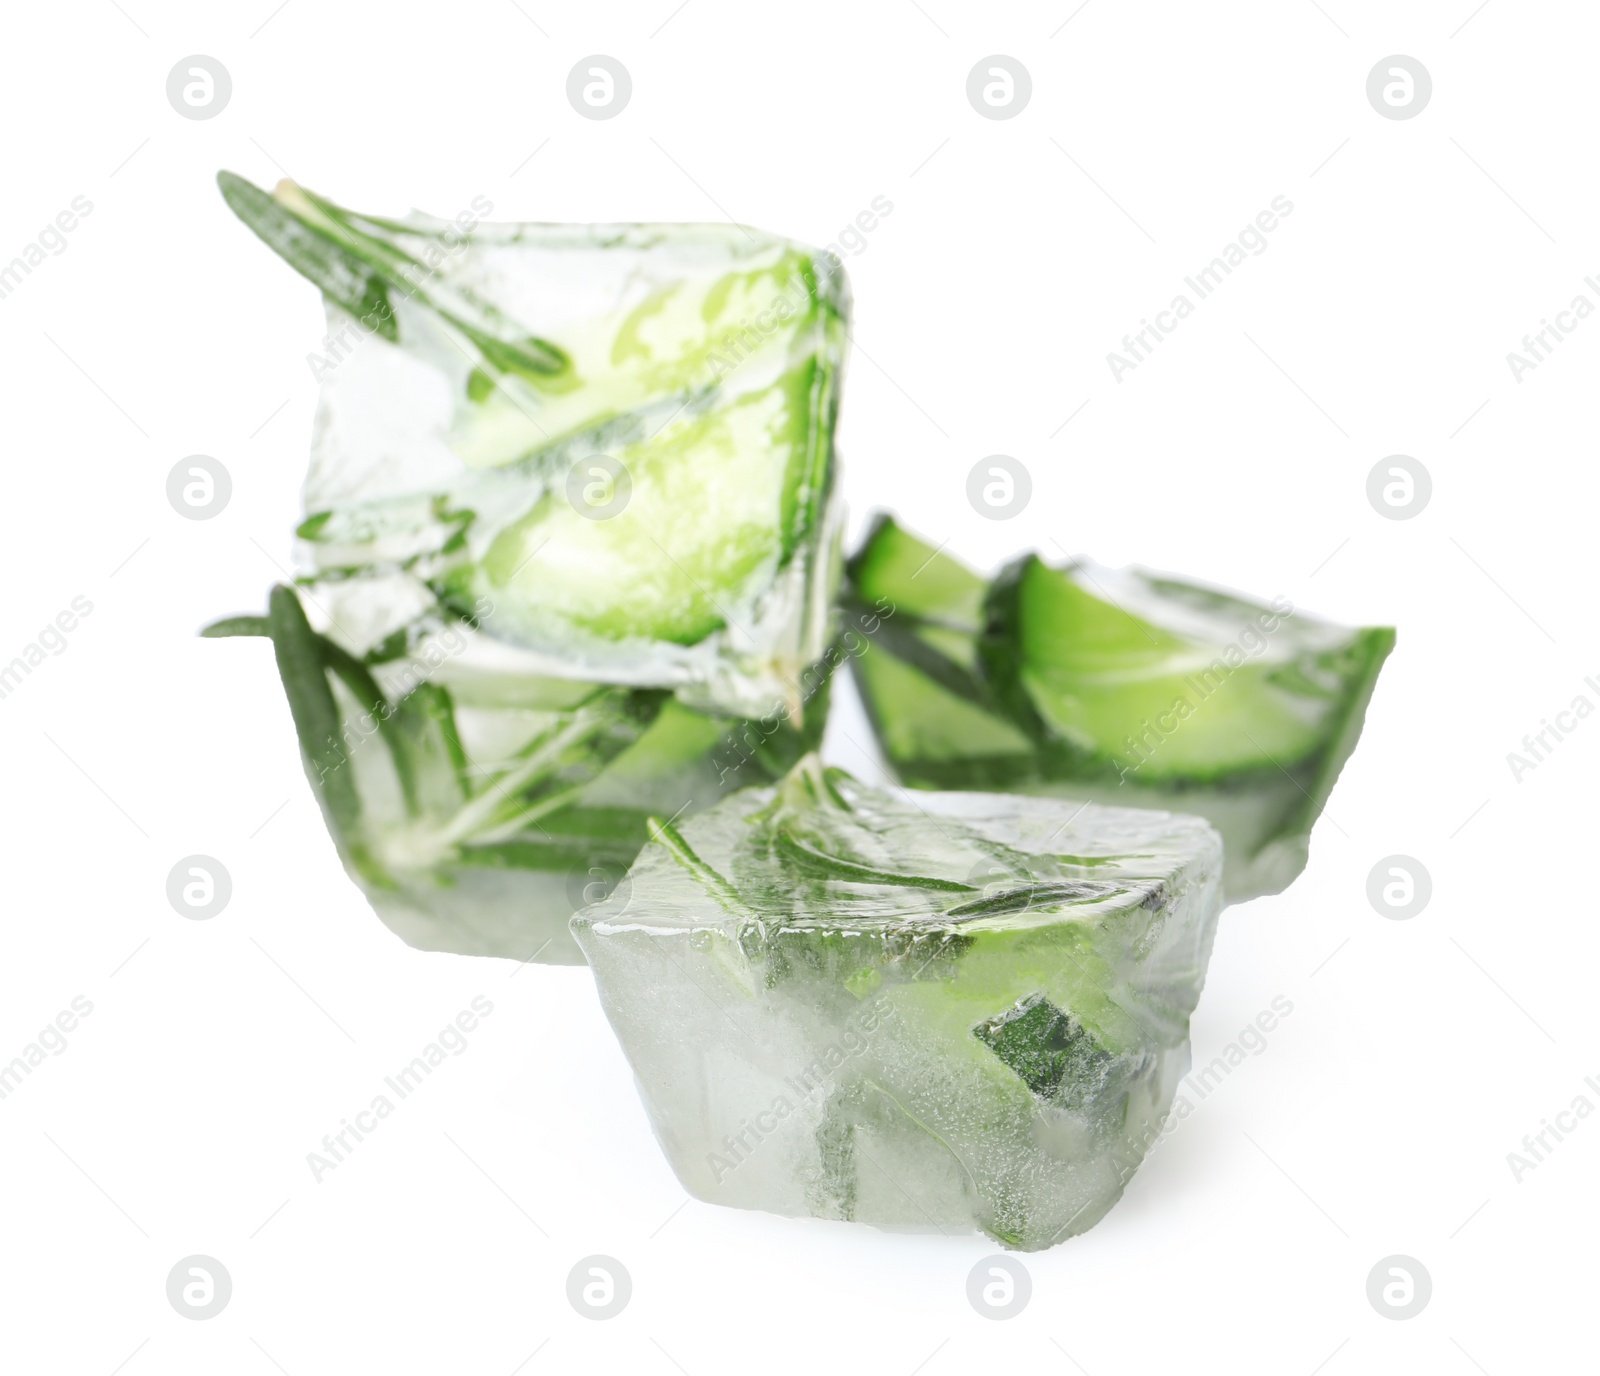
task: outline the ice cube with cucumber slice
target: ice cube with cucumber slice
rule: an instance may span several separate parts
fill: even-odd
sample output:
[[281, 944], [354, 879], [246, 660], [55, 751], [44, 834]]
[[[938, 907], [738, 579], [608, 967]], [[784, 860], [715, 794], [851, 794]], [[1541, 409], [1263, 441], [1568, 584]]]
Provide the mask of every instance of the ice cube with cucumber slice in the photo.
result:
[[660, 818], [622, 886], [572, 919], [608, 1016], [635, 1073], [656, 1133], [686, 1190], [713, 1203], [905, 1228], [983, 1232], [1010, 1247], [1036, 1251], [1083, 1231], [1105, 1215], [1159, 1133], [1188, 1062], [1188, 1020], [1200, 994], [1221, 902], [1222, 842], [1202, 819], [1029, 796], [873, 790], [807, 756], [776, 786], [748, 788], [679, 823]]
[[987, 580], [884, 515], [849, 564], [848, 601], [873, 648], [851, 662], [883, 753], [902, 782], [923, 788], [977, 788], [1069, 796], [1195, 813], [1210, 820], [1226, 840], [1226, 893], [1234, 901], [1284, 889], [1304, 867], [1311, 830], [1359, 736], [1378, 673], [1396, 638], [1389, 627], [1343, 628], [1307, 616], [1282, 597], [1264, 604], [1178, 577], [1136, 569], [1108, 570], [1081, 559], [1056, 567], [1029, 553]]
[[218, 182], [232, 211], [323, 295], [328, 332], [308, 361], [320, 385], [295, 586], [274, 590], [267, 615], [226, 618], [206, 634], [268, 636], [318, 800], [347, 867], [383, 918], [409, 942], [430, 949], [576, 962], [566, 917], [615, 881], [644, 840], [648, 814], [683, 815], [746, 783], [770, 780], [821, 737], [840, 563], [833, 441], [850, 296], [837, 259], [743, 226], [495, 224], [483, 197], [454, 220], [362, 215], [287, 181], [269, 193], [226, 171]]
[[357, 213], [286, 181], [271, 194], [226, 171], [218, 178], [227, 203], [253, 231], [323, 292], [329, 332], [310, 361], [321, 385], [301, 533], [312, 574], [329, 581], [330, 612], [353, 599], [402, 615], [421, 594], [461, 607], [491, 599], [495, 637], [545, 660], [552, 674], [643, 687], [668, 687], [708, 711], [759, 718], [777, 697], [799, 712], [798, 677], [827, 645], [839, 538], [832, 447], [849, 313], [849, 288], [836, 258], [775, 235], [736, 225], [573, 225], [487, 222], [483, 198], [454, 221], [419, 215], [397, 220]]

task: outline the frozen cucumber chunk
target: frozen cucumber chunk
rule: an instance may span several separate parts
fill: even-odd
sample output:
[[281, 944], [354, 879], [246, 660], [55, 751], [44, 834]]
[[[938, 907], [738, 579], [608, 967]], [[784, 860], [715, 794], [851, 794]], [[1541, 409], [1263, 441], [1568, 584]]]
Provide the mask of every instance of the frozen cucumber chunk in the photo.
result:
[[1082, 1023], [1050, 1002], [1043, 994], [1035, 994], [974, 1028], [974, 1034], [1040, 1098], [1057, 1102], [1074, 1109], [1082, 1109], [1106, 1080], [1116, 1059], [1103, 1049]]
[[799, 712], [801, 671], [821, 656], [828, 641], [840, 519], [833, 482], [833, 433], [846, 344], [849, 288], [836, 258], [774, 235], [735, 225], [489, 224], [486, 201], [452, 222], [415, 214], [401, 221], [354, 213], [287, 181], [270, 194], [227, 172], [218, 178], [227, 202], [256, 234], [324, 292], [329, 333], [310, 360], [321, 386], [303, 526], [304, 553], [335, 621], [385, 614], [398, 627], [420, 597], [461, 608], [492, 601], [492, 635], [539, 658], [545, 675], [639, 687], [668, 687], [713, 713], [759, 718], [777, 698]]
[[414, 946], [546, 961], [580, 961], [566, 918], [616, 882], [646, 837], [645, 818], [692, 813], [731, 789], [776, 778], [821, 737], [840, 558], [833, 443], [850, 295], [837, 259], [740, 226], [492, 224], [482, 198], [454, 221], [360, 215], [287, 181], [270, 194], [225, 171], [218, 180], [229, 207], [324, 296], [329, 331], [308, 362], [321, 387], [298, 546], [303, 575], [273, 592], [268, 616], [229, 617], [206, 633], [269, 636], [313, 785], [346, 865], [386, 922]]
[[875, 791], [807, 756], [776, 786], [745, 789], [676, 824], [657, 819], [623, 886], [571, 920], [660, 1139], [685, 1189], [708, 1202], [896, 1227], [983, 1231], [1011, 1248], [1041, 1249], [1087, 1229], [1108, 1211], [1159, 1132], [1189, 1059], [1188, 1021], [1199, 997], [1221, 903], [1221, 838], [1199, 818], [1009, 795]]
[[421, 949], [563, 964], [583, 962], [567, 924], [571, 912], [610, 893], [646, 840], [648, 816], [694, 812], [732, 789], [777, 778], [818, 740], [827, 713], [827, 664], [811, 672], [804, 728], [796, 728], [781, 710], [758, 722], [712, 715], [682, 704], [669, 690], [620, 687], [515, 672], [503, 647], [486, 648], [466, 620], [416, 628], [416, 639], [355, 655], [334, 634], [315, 631], [295, 588], [274, 589], [266, 616], [231, 617], [206, 629], [205, 635], [270, 637], [311, 785], [347, 870], [389, 928]]
[[1309, 833], [1357, 739], [1379, 670], [1396, 638], [1390, 628], [1345, 629], [1311, 618], [1281, 598], [1264, 604], [1168, 575], [1101, 568], [1081, 559], [1055, 568], [1030, 553], [987, 581], [883, 516], [850, 564], [851, 605], [875, 651], [851, 660], [880, 744], [901, 781], [924, 788], [978, 788], [1051, 793], [1196, 813], [1209, 819], [1226, 840], [1226, 893], [1234, 901], [1284, 889], [1305, 865]]

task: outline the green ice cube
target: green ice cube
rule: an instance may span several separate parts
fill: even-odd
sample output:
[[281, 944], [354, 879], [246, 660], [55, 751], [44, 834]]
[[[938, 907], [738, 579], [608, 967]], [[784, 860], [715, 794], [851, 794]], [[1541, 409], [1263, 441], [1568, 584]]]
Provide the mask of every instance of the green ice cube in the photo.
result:
[[330, 332], [311, 362], [322, 383], [301, 536], [333, 621], [387, 635], [415, 616], [419, 599], [467, 609], [487, 598], [492, 636], [550, 661], [552, 675], [669, 688], [717, 713], [759, 718], [775, 697], [799, 710], [798, 675], [828, 644], [839, 522], [833, 477], [833, 435], [846, 342], [849, 290], [837, 259], [774, 235], [735, 225], [488, 224], [475, 212], [449, 222], [416, 214], [401, 222], [356, 214], [285, 181], [271, 196], [230, 173], [220, 174], [224, 197], [258, 235], [324, 291]]
[[1088, 1228], [1109, 1209], [1159, 1131], [1188, 1062], [1188, 1020], [1200, 993], [1220, 903], [1221, 840], [1202, 819], [1050, 799], [967, 793], [902, 794], [872, 790], [808, 756], [777, 786], [746, 789], [675, 825], [658, 821], [624, 885], [571, 921], [661, 1140], [686, 1190], [714, 1203], [896, 1226], [983, 1230], [1013, 1248], [1040, 1249]]
[[851, 596], [874, 647], [851, 662], [888, 763], [905, 783], [920, 787], [968, 787], [1091, 797], [1109, 803], [1196, 812], [1214, 823], [1227, 843], [1227, 896], [1238, 900], [1283, 889], [1304, 868], [1309, 834], [1358, 738], [1377, 675], [1395, 640], [1391, 628], [1344, 629], [1309, 617], [1281, 598], [1263, 604], [1164, 574], [1102, 569], [1080, 559], [1057, 569], [1027, 554], [988, 582], [884, 517], [850, 564]]
[[385, 922], [407, 942], [424, 949], [560, 963], [583, 961], [566, 923], [570, 913], [612, 890], [646, 839], [648, 816], [694, 811], [735, 788], [772, 779], [817, 743], [826, 716], [828, 681], [825, 663], [811, 674], [804, 727], [796, 728], [781, 709], [756, 722], [712, 715], [684, 705], [667, 690], [631, 688], [475, 668], [468, 626], [442, 627], [405, 652], [355, 657], [332, 637], [313, 631], [295, 589], [275, 588], [267, 617], [236, 617], [207, 629], [208, 636], [270, 636], [311, 785], [348, 871]]
[[329, 332], [308, 360], [321, 385], [300, 536], [303, 577], [274, 593], [270, 617], [233, 618], [214, 633], [270, 634], [316, 790], [347, 865], [385, 919], [413, 944], [447, 950], [577, 961], [565, 918], [616, 879], [645, 839], [645, 817], [693, 812], [730, 789], [776, 777], [821, 736], [839, 567], [833, 443], [850, 295], [836, 258], [742, 226], [494, 224], [482, 197], [452, 222], [416, 214], [399, 221], [352, 212], [287, 181], [270, 194], [223, 172], [223, 197], [252, 230], [324, 294]]

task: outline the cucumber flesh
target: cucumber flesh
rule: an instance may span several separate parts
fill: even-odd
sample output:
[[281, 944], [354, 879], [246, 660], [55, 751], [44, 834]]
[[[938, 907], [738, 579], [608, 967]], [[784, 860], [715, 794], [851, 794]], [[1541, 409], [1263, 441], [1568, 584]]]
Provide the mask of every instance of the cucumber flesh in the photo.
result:
[[986, 581], [884, 516], [849, 563], [847, 602], [872, 649], [851, 664], [884, 755], [902, 781], [920, 787], [1004, 789], [1198, 813], [1217, 825], [1227, 843], [1227, 892], [1234, 901], [1281, 890], [1304, 868], [1309, 834], [1357, 740], [1378, 672], [1395, 642], [1390, 628], [1345, 629], [1308, 617], [1283, 600], [1259, 603], [1169, 575], [1102, 569], [1080, 559], [1058, 569], [1029, 554]]

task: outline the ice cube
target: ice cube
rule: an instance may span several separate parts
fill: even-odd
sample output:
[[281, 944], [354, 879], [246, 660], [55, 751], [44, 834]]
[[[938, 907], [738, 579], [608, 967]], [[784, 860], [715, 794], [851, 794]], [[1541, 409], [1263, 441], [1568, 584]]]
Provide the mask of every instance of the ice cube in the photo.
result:
[[779, 704], [762, 720], [750, 721], [690, 708], [668, 691], [546, 677], [502, 659], [492, 673], [467, 655], [464, 628], [437, 626], [412, 646], [356, 657], [331, 635], [313, 629], [298, 591], [283, 585], [273, 591], [268, 616], [226, 618], [205, 634], [271, 638], [310, 783], [347, 870], [389, 928], [420, 949], [558, 963], [582, 963], [567, 918], [614, 887], [646, 839], [649, 814], [688, 814], [743, 786], [770, 780], [819, 741], [827, 712], [831, 669], [826, 660], [803, 673], [806, 716], [798, 728]]
[[665, 686], [716, 712], [758, 718], [775, 699], [798, 705], [795, 679], [827, 644], [839, 522], [833, 482], [833, 433], [846, 346], [849, 287], [836, 258], [779, 236], [738, 225], [581, 225], [486, 223], [481, 204], [451, 222], [417, 214], [399, 221], [353, 213], [288, 182], [270, 196], [225, 173], [223, 192], [250, 227], [325, 291], [329, 334], [310, 362], [321, 383], [303, 527], [304, 551], [335, 623], [364, 621], [386, 635], [414, 612], [419, 588], [447, 607], [486, 605], [484, 633], [537, 657], [546, 674], [634, 686]]
[[346, 865], [384, 919], [409, 942], [431, 950], [577, 961], [566, 918], [617, 879], [644, 840], [647, 815], [689, 813], [733, 788], [774, 778], [821, 737], [839, 560], [832, 445], [850, 294], [837, 259], [744, 226], [488, 224], [482, 198], [453, 222], [415, 214], [401, 222], [358, 214], [287, 182], [270, 195], [225, 172], [221, 190], [242, 220], [324, 293], [329, 333], [309, 359], [321, 385], [300, 545], [307, 576], [274, 593], [269, 617], [232, 618], [215, 633], [271, 635], [312, 781]]
[[1347, 629], [1314, 619], [1281, 597], [1264, 604], [1162, 573], [1106, 569], [1079, 559], [1057, 569], [1028, 554], [988, 581], [883, 516], [850, 564], [854, 620], [873, 646], [851, 662], [880, 745], [900, 781], [918, 787], [1011, 790], [1194, 813], [1209, 819], [1226, 841], [1226, 892], [1232, 902], [1284, 889], [1305, 867], [1310, 832], [1360, 734], [1368, 701], [1396, 636], [1390, 628]]
[[1200, 993], [1220, 905], [1221, 840], [1201, 818], [1023, 796], [875, 791], [808, 756], [778, 786], [747, 789], [676, 825], [657, 824], [622, 887], [572, 920], [658, 1136], [684, 1187], [698, 1198], [727, 1205], [901, 1227], [983, 1231], [1011, 1248], [1040, 1249], [1087, 1229], [1108, 1211], [1159, 1132], [1189, 1058], [1188, 1021]]

